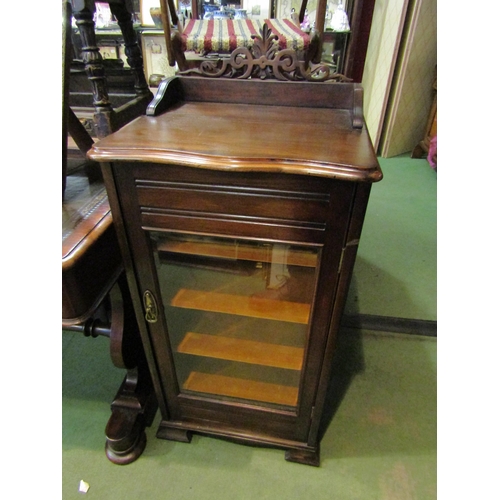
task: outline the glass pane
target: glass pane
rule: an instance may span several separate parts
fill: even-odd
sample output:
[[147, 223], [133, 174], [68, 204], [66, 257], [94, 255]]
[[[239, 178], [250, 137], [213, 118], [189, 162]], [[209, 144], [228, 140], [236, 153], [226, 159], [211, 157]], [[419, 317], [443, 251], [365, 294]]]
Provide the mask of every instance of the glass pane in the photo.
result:
[[179, 384], [182, 392], [222, 399], [235, 399], [288, 407], [296, 407], [307, 336], [310, 312], [315, 286], [318, 249], [279, 243], [267, 243], [211, 237], [177, 235], [153, 231], [152, 236], [161, 291]]

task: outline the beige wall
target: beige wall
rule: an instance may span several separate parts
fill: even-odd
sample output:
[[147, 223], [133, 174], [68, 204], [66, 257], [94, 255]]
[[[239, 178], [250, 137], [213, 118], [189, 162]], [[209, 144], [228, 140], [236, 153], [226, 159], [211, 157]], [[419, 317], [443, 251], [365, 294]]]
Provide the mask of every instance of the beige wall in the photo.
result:
[[376, 151], [380, 140], [384, 118], [388, 103], [391, 84], [396, 64], [398, 49], [401, 40], [408, 0], [376, 0], [374, 10], [362, 82], [364, 89], [364, 112], [368, 130]]
[[432, 88], [435, 77], [435, 70], [437, 62], [437, 24], [436, 20], [437, 0], [418, 0], [411, 14], [410, 25], [405, 37], [403, 55], [398, 65], [389, 103], [381, 143], [380, 154], [385, 157], [391, 157], [411, 151], [425, 137], [425, 130], [434, 95]]
[[[412, 2], [405, 0], [376, 0], [362, 83], [365, 94], [364, 110], [367, 127], [377, 152], [386, 158], [411, 151], [424, 136], [425, 128], [432, 103], [432, 87], [437, 61], [437, 24], [436, 20], [437, 0], [416, 0]], [[404, 22], [408, 15], [406, 29]]]

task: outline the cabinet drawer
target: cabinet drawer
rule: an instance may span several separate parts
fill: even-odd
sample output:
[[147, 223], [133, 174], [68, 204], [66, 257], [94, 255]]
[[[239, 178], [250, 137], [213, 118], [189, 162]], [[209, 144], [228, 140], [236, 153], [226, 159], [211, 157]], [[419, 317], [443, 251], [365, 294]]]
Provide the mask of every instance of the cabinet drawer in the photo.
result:
[[140, 208], [142, 225], [146, 229], [157, 228], [177, 230], [211, 232], [223, 234], [250, 235], [264, 238], [279, 237], [321, 243], [331, 207], [329, 185], [322, 179], [269, 174], [258, 177], [237, 173], [226, 173], [170, 166], [152, 166], [146, 172], [142, 170], [134, 182]]
[[161, 182], [141, 181], [137, 188], [139, 202], [143, 209], [164, 209], [192, 213], [201, 212], [205, 214], [214, 214], [269, 218], [287, 219], [315, 223], [324, 223], [326, 219], [329, 198], [328, 194], [286, 191], [282, 189], [239, 188], [230, 186], [195, 185], [179, 182]]

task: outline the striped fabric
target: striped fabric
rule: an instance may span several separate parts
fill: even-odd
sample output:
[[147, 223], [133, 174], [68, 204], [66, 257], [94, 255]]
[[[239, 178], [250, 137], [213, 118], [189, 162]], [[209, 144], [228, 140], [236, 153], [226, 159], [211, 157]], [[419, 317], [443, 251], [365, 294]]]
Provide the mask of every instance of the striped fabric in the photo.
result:
[[310, 37], [305, 33], [290, 19], [266, 19], [265, 22], [274, 34], [278, 36], [278, 45], [280, 50], [286, 49], [303, 50], [307, 50], [310, 43]]
[[195, 20], [191, 19], [187, 23], [182, 35], [183, 51], [194, 51], [199, 53], [218, 52], [231, 52], [238, 47], [245, 47], [249, 48], [253, 45], [252, 34], [260, 35], [260, 30], [265, 22], [274, 34], [278, 35], [278, 46], [280, 50], [287, 48], [298, 50], [304, 50], [308, 48], [310, 41], [309, 36], [303, 32], [289, 19], [269, 19], [263, 20], [239, 19], [231, 20], [225, 19]]

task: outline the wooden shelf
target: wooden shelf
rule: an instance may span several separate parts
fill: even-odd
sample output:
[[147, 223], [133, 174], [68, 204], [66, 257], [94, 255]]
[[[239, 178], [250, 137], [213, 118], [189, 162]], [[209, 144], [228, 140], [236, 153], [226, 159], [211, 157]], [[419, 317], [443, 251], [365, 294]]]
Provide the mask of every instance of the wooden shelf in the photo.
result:
[[221, 336], [202, 334], [192, 332], [188, 332], [180, 344], [177, 350], [181, 353], [240, 362], [296, 370], [301, 370], [303, 361], [304, 349], [299, 347], [287, 346]]
[[197, 372], [191, 372], [185, 383], [183, 385], [183, 389], [191, 391], [238, 398], [248, 400], [259, 401], [290, 406], [296, 406], [298, 399], [298, 388], [263, 382], [220, 375]]
[[206, 311], [238, 315], [250, 317], [274, 320], [304, 324], [308, 324], [310, 309], [310, 305], [305, 303], [293, 302], [263, 298], [252, 296], [246, 296], [213, 292], [209, 292], [187, 289], [180, 289], [170, 304], [176, 307], [195, 309]]
[[[245, 260], [259, 262], [271, 262], [271, 248], [230, 242], [226, 242], [177, 240], [171, 240], [161, 241], [158, 246], [158, 251], [164, 251], [166, 252], [227, 259], [236, 260]], [[287, 264], [291, 265], [316, 268], [317, 262], [317, 254], [299, 249], [290, 249], [287, 254]]]

